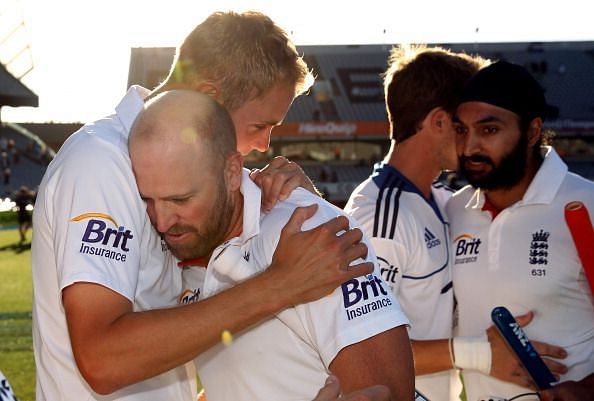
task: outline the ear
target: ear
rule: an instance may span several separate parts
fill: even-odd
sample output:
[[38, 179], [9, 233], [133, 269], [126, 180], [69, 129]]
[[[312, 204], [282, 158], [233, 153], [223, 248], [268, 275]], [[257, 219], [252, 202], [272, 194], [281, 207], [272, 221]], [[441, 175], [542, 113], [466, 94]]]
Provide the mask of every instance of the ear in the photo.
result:
[[538, 141], [542, 135], [542, 119], [538, 117], [532, 120], [529, 125], [527, 134], [528, 136], [528, 145], [531, 149]]
[[211, 81], [204, 81], [197, 83], [193, 86], [193, 90], [202, 93], [206, 94], [212, 98], [219, 103], [221, 102], [221, 93], [220, 89], [218, 85]]
[[436, 132], [443, 133], [446, 129], [449, 133], [449, 129], [451, 118], [447, 112], [441, 107], [438, 107], [431, 110], [427, 116], [425, 120], [430, 124], [431, 131]]
[[241, 183], [242, 174], [243, 170], [243, 157], [240, 152], [234, 151], [229, 154], [225, 162], [225, 176], [227, 184], [227, 189], [230, 191], [234, 191], [239, 190]]

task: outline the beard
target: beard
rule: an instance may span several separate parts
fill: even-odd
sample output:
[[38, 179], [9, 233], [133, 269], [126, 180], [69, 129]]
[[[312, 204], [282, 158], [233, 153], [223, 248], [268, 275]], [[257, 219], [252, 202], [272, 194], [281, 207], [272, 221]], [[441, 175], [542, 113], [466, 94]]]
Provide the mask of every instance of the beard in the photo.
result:
[[223, 243], [230, 226], [234, 206], [230, 196], [226, 193], [224, 184], [219, 186], [209, 214], [207, 213], [208, 218], [204, 225], [200, 227], [182, 224], [171, 227], [168, 233], [173, 234], [177, 234], [186, 233], [192, 235], [189, 239], [183, 243], [170, 243], [164, 235], [164, 239], [173, 255], [180, 260], [203, 258], [209, 257], [217, 246]]
[[[511, 188], [518, 184], [525, 174], [527, 161], [527, 150], [528, 140], [527, 135], [521, 135], [517, 143], [511, 151], [502, 157], [498, 165], [489, 157], [482, 155], [460, 156], [460, 168], [465, 177], [473, 187], [487, 190]], [[491, 170], [484, 172], [480, 172], [469, 170], [465, 166], [466, 161], [477, 162], [482, 162], [491, 166]]]

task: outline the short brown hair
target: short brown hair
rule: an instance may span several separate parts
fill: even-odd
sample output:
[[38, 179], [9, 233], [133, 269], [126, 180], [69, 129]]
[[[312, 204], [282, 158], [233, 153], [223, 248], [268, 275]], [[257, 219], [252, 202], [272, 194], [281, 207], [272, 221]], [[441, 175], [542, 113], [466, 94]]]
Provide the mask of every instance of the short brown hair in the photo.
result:
[[295, 97], [308, 90], [313, 82], [313, 77], [306, 64], [285, 32], [268, 17], [260, 12], [249, 11], [244, 13], [228, 12], [216, 12], [212, 14], [189, 34], [178, 49], [175, 61], [170, 74], [178, 81], [189, 85], [209, 81], [218, 84], [221, 90], [221, 103], [230, 111], [234, 111], [247, 101], [262, 96], [278, 83], [295, 86]]
[[388, 61], [389, 66], [384, 76], [385, 101], [391, 128], [391, 138], [397, 142], [401, 142], [415, 134], [420, 128], [421, 123], [428, 113], [436, 107], [441, 107], [452, 116], [458, 104], [460, 95], [465, 83], [488, 61], [478, 56], [472, 56], [462, 53], [454, 53], [449, 50], [439, 47], [427, 47], [423, 45], [405, 45], [392, 48]]

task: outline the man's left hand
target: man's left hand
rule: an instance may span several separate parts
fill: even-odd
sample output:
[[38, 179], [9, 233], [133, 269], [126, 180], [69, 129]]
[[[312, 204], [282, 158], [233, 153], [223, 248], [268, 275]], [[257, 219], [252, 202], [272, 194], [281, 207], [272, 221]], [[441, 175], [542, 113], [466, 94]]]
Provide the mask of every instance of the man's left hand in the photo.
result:
[[318, 196], [319, 194], [311, 180], [305, 174], [299, 165], [281, 156], [277, 156], [266, 166], [262, 169], [255, 169], [250, 172], [250, 178], [262, 189], [262, 211], [270, 211], [275, 204], [280, 200], [286, 199], [296, 187], [302, 187]]

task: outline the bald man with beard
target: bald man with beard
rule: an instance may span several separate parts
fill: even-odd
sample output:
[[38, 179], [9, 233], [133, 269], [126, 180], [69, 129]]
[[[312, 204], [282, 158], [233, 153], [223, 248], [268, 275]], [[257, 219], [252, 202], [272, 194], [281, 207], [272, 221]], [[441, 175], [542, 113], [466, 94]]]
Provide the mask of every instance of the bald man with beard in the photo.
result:
[[[134, 174], [152, 224], [163, 236], [169, 248], [177, 257], [207, 267], [189, 269], [186, 283], [202, 301], [262, 271], [272, 262], [282, 228], [297, 207], [316, 204], [317, 212], [303, 227], [309, 229], [337, 216], [344, 215], [343, 211], [305, 190], [299, 188], [265, 214], [259, 210], [261, 191], [250, 179], [236, 146], [233, 125], [226, 111], [208, 97], [189, 91], [169, 91], [150, 102], [139, 116], [131, 132], [129, 146]], [[381, 277], [375, 255], [370, 247], [366, 260], [374, 265], [374, 272], [366, 277], [348, 280], [328, 296], [318, 301], [296, 305], [259, 324], [235, 333], [230, 344], [219, 344], [199, 356], [196, 361], [199, 374], [209, 400], [310, 400], [325, 382], [328, 371], [336, 375], [345, 391], [355, 391], [374, 384], [387, 385], [396, 401], [413, 399], [414, 382], [411, 350], [406, 327], [408, 322], [396, 300]], [[357, 223], [349, 218], [351, 229]]]

